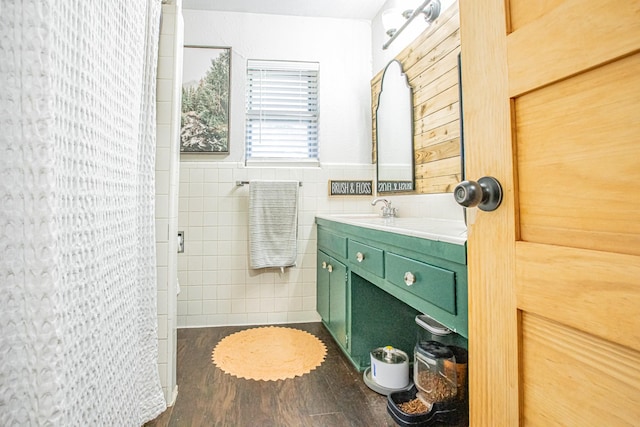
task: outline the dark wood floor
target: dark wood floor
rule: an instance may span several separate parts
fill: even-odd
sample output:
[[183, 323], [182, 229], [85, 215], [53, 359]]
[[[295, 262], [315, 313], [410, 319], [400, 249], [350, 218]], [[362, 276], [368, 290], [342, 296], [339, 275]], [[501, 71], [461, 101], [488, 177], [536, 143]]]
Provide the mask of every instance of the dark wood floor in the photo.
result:
[[218, 341], [227, 335], [249, 327], [226, 327], [187, 329], [178, 330], [177, 376], [178, 396], [175, 404], [155, 420], [147, 423], [147, 427], [182, 426], [231, 426], [235, 427], [254, 426], [274, 427], [301, 426], [345, 426], [388, 427], [397, 425], [386, 412], [386, 398], [369, 389], [363, 382], [361, 373], [356, 371], [340, 350], [322, 323], [288, 324], [287, 326], [310, 332], [324, 342], [328, 350], [327, 357], [320, 367], [303, 376], [276, 382], [239, 379], [223, 372], [211, 362], [211, 353]]

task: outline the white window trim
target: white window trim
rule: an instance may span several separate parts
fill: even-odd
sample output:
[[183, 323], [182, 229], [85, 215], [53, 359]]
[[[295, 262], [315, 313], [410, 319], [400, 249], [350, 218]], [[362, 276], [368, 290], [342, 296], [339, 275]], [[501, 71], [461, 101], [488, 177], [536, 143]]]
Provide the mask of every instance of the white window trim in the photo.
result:
[[[319, 93], [315, 93], [316, 112], [314, 119], [316, 136], [315, 145], [315, 158], [295, 157], [290, 158], [285, 156], [281, 157], [276, 156], [270, 157], [269, 156], [248, 158], [249, 150], [249, 134], [250, 118], [249, 107], [251, 86], [250, 70], [252, 68], [281, 71], [295, 70], [308, 71], [319, 73], [319, 63], [315, 62], [283, 61], [272, 61], [248, 60], [247, 65], [247, 87], [245, 95], [245, 109], [246, 113], [245, 134], [245, 164], [248, 166], [274, 166], [293, 167], [297, 166], [304, 167], [319, 167]], [[316, 85], [319, 79], [316, 76]]]

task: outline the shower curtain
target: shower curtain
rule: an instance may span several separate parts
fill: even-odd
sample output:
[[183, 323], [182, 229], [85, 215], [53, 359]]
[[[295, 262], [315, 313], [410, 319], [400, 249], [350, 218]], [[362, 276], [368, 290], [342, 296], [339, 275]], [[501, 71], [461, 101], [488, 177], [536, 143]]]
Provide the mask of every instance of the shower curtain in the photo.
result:
[[139, 426], [166, 409], [158, 372], [154, 203], [155, 121], [155, 86], [161, 0], [114, 0], [96, 2], [83, 0], [0, 0], [0, 251], [0, 426]]

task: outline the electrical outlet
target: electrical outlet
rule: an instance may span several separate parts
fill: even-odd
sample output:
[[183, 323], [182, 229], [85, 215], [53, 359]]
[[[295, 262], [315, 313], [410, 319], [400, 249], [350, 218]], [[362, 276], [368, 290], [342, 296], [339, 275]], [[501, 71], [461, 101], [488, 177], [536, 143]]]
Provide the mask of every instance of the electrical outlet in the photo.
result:
[[184, 239], [184, 231], [178, 231], [178, 239], [177, 243], [178, 249], [177, 253], [184, 253], [184, 248], [185, 244]]

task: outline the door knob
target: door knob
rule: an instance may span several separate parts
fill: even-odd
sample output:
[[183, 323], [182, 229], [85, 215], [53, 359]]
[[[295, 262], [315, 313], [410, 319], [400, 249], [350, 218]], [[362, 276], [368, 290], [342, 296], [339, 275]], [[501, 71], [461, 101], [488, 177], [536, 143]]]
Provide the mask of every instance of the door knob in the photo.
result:
[[500, 184], [494, 177], [482, 177], [477, 182], [473, 181], [464, 181], [457, 185], [454, 190], [454, 197], [457, 203], [464, 207], [468, 208], [478, 206], [478, 208], [484, 211], [491, 211], [496, 210], [501, 203], [502, 199], [502, 189]]

